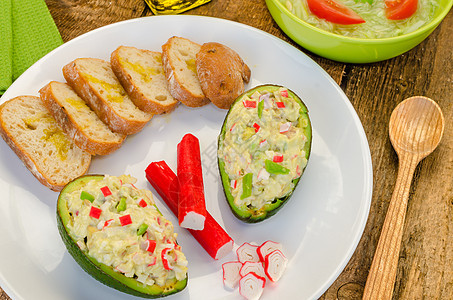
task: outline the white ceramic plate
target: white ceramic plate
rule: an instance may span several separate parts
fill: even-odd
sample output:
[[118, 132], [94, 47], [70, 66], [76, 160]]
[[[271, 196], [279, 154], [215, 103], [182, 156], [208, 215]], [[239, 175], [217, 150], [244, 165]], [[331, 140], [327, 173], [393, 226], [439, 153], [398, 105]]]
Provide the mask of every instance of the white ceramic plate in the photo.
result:
[[[122, 148], [108, 156], [94, 158], [89, 173], [130, 174], [137, 178], [139, 187], [152, 189], [144, 177], [144, 170], [151, 161], [164, 160], [176, 171], [176, 145], [186, 133], [191, 132], [199, 138], [201, 146], [207, 205], [210, 212], [235, 240], [236, 245], [252, 241], [260, 243], [268, 239], [283, 243], [289, 262], [287, 271], [277, 284], [269, 284], [265, 289], [262, 299], [308, 299], [318, 298], [329, 287], [341, 272], [353, 253], [362, 234], [368, 215], [372, 192], [372, 166], [368, 143], [359, 119], [344, 93], [322, 68], [297, 49], [271, 35], [244, 25], [220, 19], [196, 16], [154, 16], [114, 24], [95, 30], [66, 43], [40, 60], [24, 73], [5, 93], [1, 101], [23, 94], [38, 95], [38, 90], [51, 80], [64, 80], [60, 68], [77, 57], [95, 57], [107, 59], [118, 45], [128, 45], [158, 51], [163, 43], [174, 34], [200, 43], [215, 41], [223, 43], [236, 50], [252, 69], [252, 79], [246, 88], [251, 88], [259, 84], [272, 83], [286, 86], [300, 95], [309, 109], [313, 127], [313, 140], [311, 157], [306, 171], [291, 200], [273, 217], [259, 224], [245, 224], [234, 217], [227, 206], [219, 180], [216, 158], [216, 140], [226, 113], [210, 104], [202, 108], [191, 109], [181, 105], [171, 114], [156, 117], [139, 133], [128, 138]], [[55, 215], [57, 194], [42, 186], [31, 174], [5, 143], [0, 141], [0, 189], [2, 193], [0, 207], [0, 285], [13, 299], [130, 299], [134, 298], [101, 284], [93, 279], [80, 268], [68, 253], [58, 234]], [[168, 297], [172, 299], [240, 299], [238, 290], [230, 291], [223, 287], [221, 269], [222, 263], [235, 259], [233, 253], [219, 261], [214, 261], [187, 232], [176, 226], [179, 241], [189, 261], [189, 285], [182, 293]], [[157, 195], [156, 204], [168, 218], [177, 225], [176, 219]]]

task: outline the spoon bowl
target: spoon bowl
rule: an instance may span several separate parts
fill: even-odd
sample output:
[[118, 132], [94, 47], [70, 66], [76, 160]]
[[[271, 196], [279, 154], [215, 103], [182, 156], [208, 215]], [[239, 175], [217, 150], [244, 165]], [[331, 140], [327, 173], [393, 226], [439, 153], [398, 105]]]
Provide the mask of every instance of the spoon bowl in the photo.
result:
[[389, 124], [389, 135], [392, 145], [397, 153], [399, 160], [398, 174], [394, 189], [373, 260], [364, 290], [363, 299], [378, 299], [383, 300], [392, 298], [402, 237], [410, 187], [415, 169], [420, 161], [432, 152], [439, 145], [444, 129], [444, 118], [440, 107], [431, 99], [421, 96], [414, 96], [403, 101], [396, 107], [392, 113]]
[[415, 155], [416, 154], [422, 159], [431, 153], [439, 145], [444, 129], [444, 120], [442, 112], [440, 108], [436, 102], [429, 98], [421, 96], [414, 96], [403, 101], [395, 108], [391, 116], [389, 124], [389, 135], [392, 145], [397, 153], [404, 152], [409, 152]]

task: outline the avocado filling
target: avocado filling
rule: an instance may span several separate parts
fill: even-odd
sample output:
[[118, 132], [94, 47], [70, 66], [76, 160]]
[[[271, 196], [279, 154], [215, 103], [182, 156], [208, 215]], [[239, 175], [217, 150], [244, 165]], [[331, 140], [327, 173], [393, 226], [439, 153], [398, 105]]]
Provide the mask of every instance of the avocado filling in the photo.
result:
[[283, 87], [277, 87], [257, 90], [250, 95], [246, 94], [232, 106], [224, 124], [225, 132], [223, 140], [219, 144], [218, 155], [220, 160], [224, 162], [225, 171], [230, 180], [230, 188], [236, 207], [246, 206], [253, 210], [259, 210], [277, 198], [281, 198], [291, 193], [295, 186], [293, 180], [299, 178], [302, 174], [307, 162], [304, 146], [309, 142], [309, 137], [305, 136], [304, 132], [309, 123], [307, 116], [293, 94]]
[[111, 267], [127, 277], [131, 277], [144, 284], [164, 287], [187, 277], [187, 261], [176, 241], [176, 234], [171, 223], [162, 216], [154, 205], [153, 197], [150, 191], [137, 189], [134, 185], [136, 179], [125, 175], [118, 177], [106, 175], [103, 180], [92, 180], [83, 187], [65, 195], [70, 217], [67, 227], [70, 235], [82, 251], [99, 262]]

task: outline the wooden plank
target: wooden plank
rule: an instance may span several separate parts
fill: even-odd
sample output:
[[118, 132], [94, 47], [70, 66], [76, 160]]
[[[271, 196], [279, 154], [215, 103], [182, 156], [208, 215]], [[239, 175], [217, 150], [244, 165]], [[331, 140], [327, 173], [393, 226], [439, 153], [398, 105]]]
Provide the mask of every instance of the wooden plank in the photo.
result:
[[424, 95], [436, 100], [443, 110], [446, 121], [446, 132], [439, 148], [419, 165], [413, 184], [410, 197], [394, 293], [393, 299], [447, 299], [453, 295], [453, 288], [451, 284], [453, 277], [453, 248], [452, 244], [453, 234], [451, 227], [452, 221], [452, 153], [453, 138], [448, 129], [452, 124], [453, 71], [452, 54], [453, 15], [451, 11], [439, 28], [416, 48], [396, 58], [375, 64], [351, 66], [341, 85], [359, 114], [369, 141], [374, 171], [374, 191], [370, 215], [362, 238], [354, 255], [340, 276], [321, 299], [360, 299], [382, 226], [394, 186], [398, 164], [398, 159], [388, 139], [388, 120], [393, 109], [401, 100], [414, 95]]

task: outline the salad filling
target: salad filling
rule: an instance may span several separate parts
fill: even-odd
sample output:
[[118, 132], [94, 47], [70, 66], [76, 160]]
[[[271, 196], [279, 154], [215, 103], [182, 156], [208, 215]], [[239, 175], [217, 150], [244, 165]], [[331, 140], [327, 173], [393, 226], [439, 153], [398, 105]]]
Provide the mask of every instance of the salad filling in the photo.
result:
[[70, 217], [68, 227], [70, 235], [82, 251], [99, 262], [112, 267], [116, 271], [121, 273], [127, 277], [132, 277], [143, 284], [165, 286], [167, 282], [186, 279], [187, 275], [187, 261], [176, 240], [177, 235], [174, 231], [172, 223], [164, 218], [154, 204], [151, 191], [137, 189], [133, 184], [137, 182], [135, 178], [125, 175], [117, 177], [107, 175], [101, 180], [92, 180], [81, 190], [76, 190], [68, 194], [66, 200]]
[[276, 89], [257, 90], [250, 95], [242, 95], [242, 104], [233, 105], [226, 120], [224, 140], [219, 146], [218, 155], [220, 160], [225, 161], [225, 171], [230, 180], [231, 193], [237, 206], [247, 206], [258, 210], [278, 198], [284, 197], [292, 192], [295, 186], [293, 180], [300, 177], [307, 163], [304, 147], [308, 140], [303, 131], [309, 126], [308, 115], [301, 113], [302, 107], [290, 92], [283, 86]]

